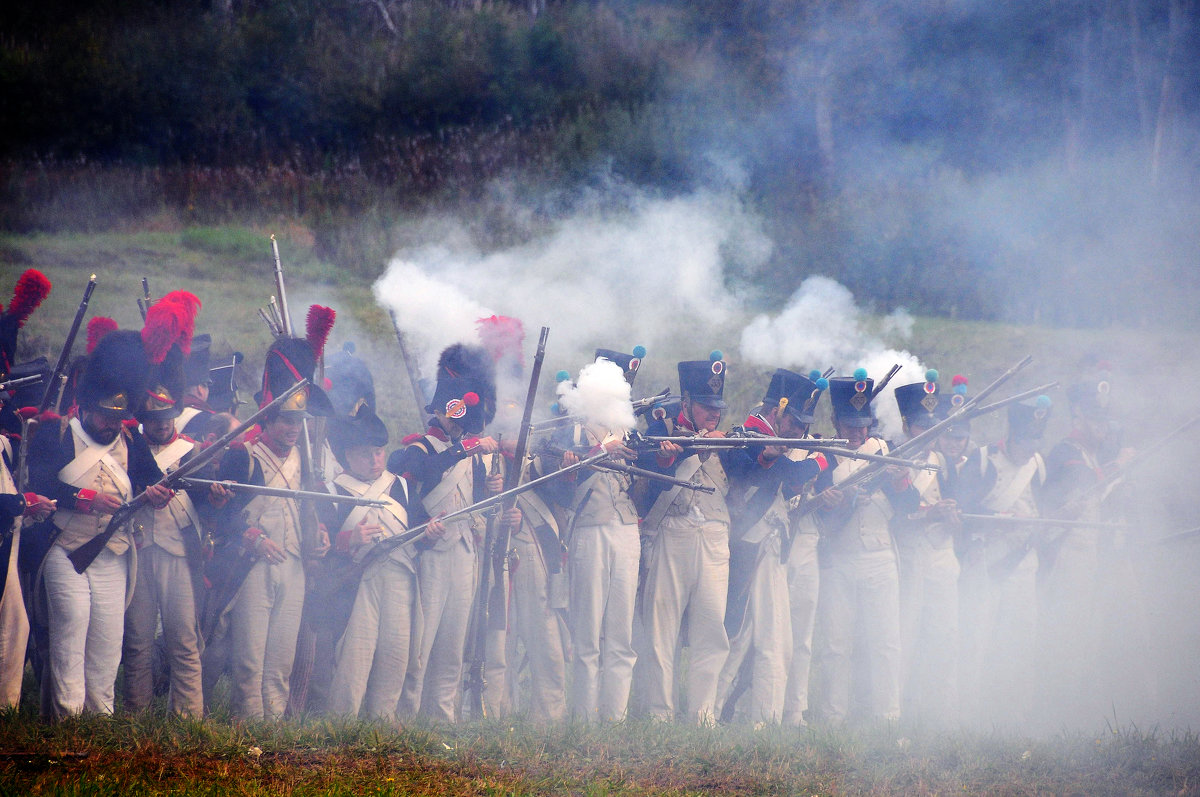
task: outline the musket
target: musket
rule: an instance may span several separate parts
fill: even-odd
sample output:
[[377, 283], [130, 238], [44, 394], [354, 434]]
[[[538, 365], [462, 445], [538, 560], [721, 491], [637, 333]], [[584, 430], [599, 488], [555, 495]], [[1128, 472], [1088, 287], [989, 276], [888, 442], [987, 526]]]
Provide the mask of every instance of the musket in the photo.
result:
[[273, 252], [276, 286], [280, 311], [281, 325], [285, 335], [293, 335], [293, 328], [289, 313], [283, 276], [283, 271], [276, 236], [272, 233], [270, 237]]
[[1037, 526], [1050, 527], [1089, 528], [1108, 529], [1125, 529], [1129, 527], [1127, 523], [1077, 520], [1065, 520], [1043, 517], [1025, 517], [1006, 515], [961, 513], [959, 517], [966, 521], [981, 523], [995, 523], [1001, 525]]
[[388, 503], [383, 500], [348, 496], [315, 491], [262, 486], [231, 481], [222, 481], [191, 477], [187, 477], [178, 482], [179, 489], [187, 489], [193, 486], [203, 486], [220, 485], [230, 490], [255, 495], [271, 496], [297, 500], [306, 499], [354, 506], [385, 507]]
[[724, 437], [674, 436], [639, 435], [634, 442], [644, 441], [657, 447], [661, 442], [669, 442], [687, 448], [742, 448], [754, 446], [778, 446], [811, 450], [822, 450], [848, 445], [849, 441], [845, 439], [821, 438], [785, 438], [749, 433], [739, 434], [735, 433]]
[[1093, 494], [1101, 491], [1113, 485], [1136, 465], [1150, 455], [1158, 453], [1167, 444], [1178, 439], [1181, 434], [1200, 422], [1200, 416], [1196, 416], [1181, 424], [1149, 445], [1139, 451], [1127, 461], [1116, 468], [1104, 478], [1080, 488], [1071, 497], [1067, 504], [1079, 504]]
[[[202, 450], [170, 474], [166, 474], [157, 484], [170, 488], [202, 468], [240, 435], [260, 421], [265, 416], [281, 405], [297, 391], [309, 384], [308, 380], [300, 380], [248, 419]], [[67, 555], [78, 574], [82, 574], [103, 549], [119, 528], [147, 503], [146, 491], [145, 490], [121, 506], [114, 512], [104, 530]]]
[[[947, 417], [901, 444], [889, 453], [892, 457], [902, 457], [921, 450], [949, 428], [965, 419], [976, 416], [969, 414], [978, 407], [980, 401], [1033, 361], [1031, 356], [1026, 356], [1014, 366], [994, 380], [982, 390], [967, 400]], [[828, 488], [841, 490], [856, 486], [877, 478], [883, 467], [879, 462], [867, 465], [840, 483]], [[791, 511], [806, 514], [816, 508], [815, 496], [809, 497], [798, 495], [789, 500]], [[1011, 403], [1012, 399], [1003, 402], [995, 402], [988, 411], [992, 411], [1005, 403]]]
[[142, 280], [143, 297], [139, 297], [137, 301], [138, 307], [144, 323], [146, 321], [148, 312], [152, 303], [151, 295], [148, 284], [148, 279], [144, 276]]
[[276, 324], [273, 318], [268, 314], [264, 308], [258, 308], [258, 313], [274, 337], [278, 337], [281, 335], [281, 331]]
[[424, 413], [427, 403], [420, 386], [420, 382], [416, 364], [407, 349], [403, 333], [400, 327], [394, 310], [388, 311], [409, 379], [410, 384], [418, 410], [418, 414]]
[[901, 364], [894, 364], [893, 366], [881, 381], [876, 384], [872, 392], [871, 397], [872, 400], [882, 392], [887, 385], [902, 368]]
[[[609, 460], [599, 462], [589, 466], [598, 469], [603, 469], [639, 477], [708, 494], [714, 494], [715, 488], [676, 478], [654, 471]], [[543, 451], [553, 456], [562, 456], [567, 450], [547, 444], [543, 446]]]
[[55, 366], [48, 380], [36, 413], [22, 422], [22, 443], [18, 457], [18, 466], [16, 476], [18, 491], [25, 490], [28, 475], [27, 453], [30, 443], [39, 423], [38, 419], [47, 409], [54, 395], [54, 385], [66, 371], [66, 367], [75, 338], [82, 323], [91, 296], [96, 286], [96, 274], [91, 274], [82, 298]]
[[[488, 619], [491, 601], [491, 589], [490, 584], [494, 567], [492, 557], [496, 547], [498, 530], [501, 523], [502, 507], [495, 507], [488, 519], [485, 534], [480, 580], [476, 590], [474, 611], [471, 618], [470, 651], [466, 658], [469, 663], [466, 675], [466, 691], [469, 708], [476, 719], [487, 719], [487, 712], [483, 696], [486, 688], [484, 671], [486, 662], [486, 644], [490, 625]], [[504, 455], [498, 450], [491, 454], [489, 477], [500, 475]], [[503, 591], [503, 570], [495, 575], [501, 582], [501, 591]]]
[[[479, 513], [518, 495], [585, 467], [590, 467], [602, 463], [609, 455], [606, 451], [534, 479], [465, 507], [448, 513], [433, 519], [439, 522], [444, 522], [466, 515]], [[432, 520], [411, 528], [401, 534], [377, 542], [369, 555], [363, 560], [363, 570], [371, 560], [396, 548], [405, 545], [422, 537]]]
[[33, 385], [42, 380], [42, 374], [32, 374], [32, 375], [9, 380], [4, 382], [0, 382], [0, 392], [4, 392], [22, 387], [28, 385]]

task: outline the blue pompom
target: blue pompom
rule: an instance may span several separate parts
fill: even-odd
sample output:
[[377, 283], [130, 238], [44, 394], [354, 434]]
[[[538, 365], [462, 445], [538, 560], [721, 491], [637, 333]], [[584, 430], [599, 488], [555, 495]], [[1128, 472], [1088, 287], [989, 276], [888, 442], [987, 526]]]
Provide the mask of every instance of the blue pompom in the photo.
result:
[[809, 372], [808, 376], [810, 380], [816, 382], [822, 378], [821, 372], [817, 369], [813, 369]]
[[926, 382], [934, 383], [938, 381], [939, 377], [939, 372], [935, 369], [928, 369], [925, 374], [925, 378]]
[[557, 415], [561, 414], [561, 408], [558, 402], [553, 402], [550, 407], [551, 412], [553, 415]]
[[827, 390], [829, 386], [829, 383], [827, 379], [823, 377], [818, 377], [815, 381], [816, 387], [818, 390], [823, 391]]
[[723, 360], [723, 353], [719, 350], [713, 350], [709, 356], [710, 361], [718, 361]]
[[862, 367], [858, 367], [853, 373], [853, 376], [856, 381], [861, 381], [867, 379], [868, 373], [866, 369]]
[[1036, 406], [1040, 409], [1049, 409], [1052, 405], [1051, 399], [1045, 395], [1039, 395], [1036, 400]]
[[642, 345], [638, 345], [633, 348], [632, 353], [633, 356], [640, 359], [645, 357], [647, 352], [646, 348]]
[[566, 381], [570, 380], [570, 374], [566, 369], [557, 371], [555, 377], [555, 381], [560, 383]]
[[952, 389], [955, 394], [963, 395], [965, 396], [967, 392], [967, 386], [964, 384], [958, 384]]

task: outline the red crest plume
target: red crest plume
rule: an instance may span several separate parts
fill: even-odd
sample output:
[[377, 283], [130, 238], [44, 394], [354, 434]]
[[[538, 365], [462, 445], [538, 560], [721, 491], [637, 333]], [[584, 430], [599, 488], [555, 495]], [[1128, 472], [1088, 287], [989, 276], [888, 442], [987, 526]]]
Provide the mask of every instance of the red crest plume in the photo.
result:
[[325, 345], [334, 323], [336, 312], [331, 308], [313, 304], [309, 308], [306, 318], [306, 339], [313, 350], [314, 356], [319, 360], [322, 356]]
[[195, 295], [185, 291], [172, 291], [154, 303], [147, 312], [146, 323], [141, 334], [143, 343], [150, 361], [155, 364], [161, 363], [173, 345], [178, 344], [185, 356], [189, 353], [195, 324], [195, 317], [200, 307], [200, 301]]
[[[19, 329], [28, 317], [41, 303], [48, 295], [52, 286], [47, 277], [36, 269], [28, 269], [19, 278], [14, 289], [14, 293], [8, 309], [8, 314]], [[0, 313], [4, 309], [0, 304]]]
[[108, 334], [119, 329], [117, 324], [113, 318], [98, 316], [93, 318], [88, 322], [87, 329], [87, 353], [91, 354], [102, 339]]
[[494, 360], [498, 362], [506, 356], [519, 360], [525, 333], [522, 322], [517, 318], [495, 315], [485, 318], [480, 318], [476, 322], [481, 343], [487, 350]]
[[954, 376], [952, 380], [952, 386], [956, 387], [960, 385], [964, 385], [968, 384], [968, 378], [963, 375], [959, 374]]

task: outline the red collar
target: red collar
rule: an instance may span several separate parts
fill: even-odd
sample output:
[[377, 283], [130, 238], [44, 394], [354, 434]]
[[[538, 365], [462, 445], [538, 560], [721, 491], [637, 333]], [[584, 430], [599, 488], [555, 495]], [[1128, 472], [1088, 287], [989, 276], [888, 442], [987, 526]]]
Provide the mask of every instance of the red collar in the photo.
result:
[[746, 420], [743, 427], [749, 430], [759, 432], [772, 437], [777, 436], [775, 430], [767, 420], [762, 416], [758, 414], [752, 414]]
[[695, 431], [693, 426], [689, 419], [685, 417], [683, 411], [681, 410], [676, 420], [676, 425], [688, 431]]
[[437, 439], [443, 442], [449, 442], [449, 438], [444, 429], [442, 429], [440, 425], [430, 425], [427, 431], [427, 436]]

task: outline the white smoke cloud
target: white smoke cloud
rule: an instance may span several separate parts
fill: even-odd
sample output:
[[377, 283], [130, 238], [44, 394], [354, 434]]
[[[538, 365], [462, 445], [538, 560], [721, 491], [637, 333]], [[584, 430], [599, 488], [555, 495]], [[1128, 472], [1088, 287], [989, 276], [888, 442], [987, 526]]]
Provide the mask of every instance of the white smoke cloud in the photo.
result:
[[902, 434], [900, 415], [893, 396], [893, 387], [923, 380], [926, 370], [915, 355], [886, 344], [884, 337], [906, 338], [911, 334], [913, 319], [906, 311], [899, 310], [884, 318], [878, 334], [868, 331], [867, 319], [846, 287], [827, 277], [816, 276], [805, 279], [778, 315], [759, 314], [743, 330], [740, 344], [741, 356], [754, 363], [802, 370], [836, 368], [835, 375], [849, 375], [862, 366], [871, 378], [880, 381], [895, 364], [902, 368], [873, 403], [883, 436], [896, 441]]
[[[423, 364], [423, 371], [430, 374], [439, 349], [459, 340], [475, 341], [475, 319], [495, 313], [519, 317], [528, 329], [550, 325], [555, 349], [577, 352], [598, 345], [620, 348], [640, 344], [651, 348], [675, 334], [684, 319], [704, 318], [706, 324], [718, 326], [740, 318], [740, 306], [729, 297], [724, 286], [727, 267], [749, 274], [766, 262], [773, 248], [757, 216], [746, 210], [736, 192], [701, 191], [678, 198], [658, 198], [636, 195], [616, 209], [591, 207], [552, 223], [544, 236], [487, 254], [466, 243], [414, 245], [399, 252], [373, 287], [377, 302], [393, 312]], [[444, 237], [462, 241], [453, 231]]]
[[631, 402], [631, 389], [621, 368], [610, 360], [601, 359], [584, 367], [575, 383], [563, 382], [558, 385], [559, 403], [568, 414], [577, 415], [612, 430], [629, 431], [637, 425]]

